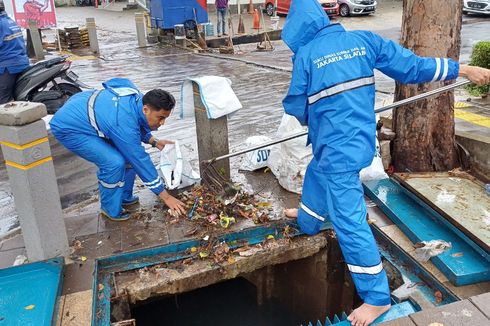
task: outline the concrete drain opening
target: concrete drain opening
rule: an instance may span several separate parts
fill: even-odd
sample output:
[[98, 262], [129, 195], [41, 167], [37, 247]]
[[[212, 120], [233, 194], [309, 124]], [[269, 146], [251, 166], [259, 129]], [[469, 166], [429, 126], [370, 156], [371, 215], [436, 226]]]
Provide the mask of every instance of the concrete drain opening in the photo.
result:
[[[190, 240], [118, 255], [96, 260], [92, 325], [178, 325], [308, 325], [310, 321], [316, 325], [328, 325], [343, 318], [354, 308], [361, 304], [342, 256], [337, 240], [331, 231], [308, 237], [297, 234], [288, 237], [284, 236], [285, 225], [270, 225], [224, 235], [213, 240], [214, 246], [229, 246], [227, 258], [216, 263], [218, 251], [210, 252], [208, 257], [198, 255], [210, 240]], [[384, 321], [395, 319], [426, 307], [454, 302], [457, 298], [449, 292], [432, 276], [398, 247], [375, 231], [392, 291], [393, 307]]]
[[248, 273], [244, 273], [235, 278], [226, 280], [187, 292], [151, 298], [130, 305], [130, 316], [118, 316], [134, 318], [137, 326], [162, 325], [301, 325], [305, 325], [312, 319], [323, 319], [328, 315], [351, 310], [354, 303], [354, 292], [339, 256], [338, 248], [333, 248], [335, 244], [328, 245], [310, 257], [275, 265], [270, 265]]

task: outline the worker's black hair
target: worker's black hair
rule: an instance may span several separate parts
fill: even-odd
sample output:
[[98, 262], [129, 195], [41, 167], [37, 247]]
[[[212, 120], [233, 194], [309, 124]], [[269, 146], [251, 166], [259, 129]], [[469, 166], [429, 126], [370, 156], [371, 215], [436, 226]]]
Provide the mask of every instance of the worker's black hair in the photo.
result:
[[4, 2], [1, 0], [0, 1], [0, 13], [5, 11], [5, 9]]
[[175, 99], [169, 92], [159, 89], [153, 89], [145, 94], [143, 97], [143, 104], [151, 107], [151, 109], [158, 111], [162, 110], [162, 109], [166, 111], [170, 111], [174, 108], [175, 104]]

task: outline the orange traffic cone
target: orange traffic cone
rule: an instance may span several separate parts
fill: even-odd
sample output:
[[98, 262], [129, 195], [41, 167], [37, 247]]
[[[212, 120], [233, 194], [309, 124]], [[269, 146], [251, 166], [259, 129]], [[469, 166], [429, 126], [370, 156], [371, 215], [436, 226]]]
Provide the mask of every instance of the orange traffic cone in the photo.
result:
[[257, 10], [257, 9], [254, 10], [253, 21], [253, 27], [251, 28], [259, 30], [260, 28], [260, 21], [259, 14]]

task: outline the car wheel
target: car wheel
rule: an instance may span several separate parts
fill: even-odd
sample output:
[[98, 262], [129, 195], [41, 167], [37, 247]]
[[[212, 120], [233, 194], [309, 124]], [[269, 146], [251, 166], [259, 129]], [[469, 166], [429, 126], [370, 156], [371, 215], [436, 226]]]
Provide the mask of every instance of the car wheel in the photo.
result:
[[344, 4], [343, 3], [340, 7], [339, 14], [340, 12], [340, 16], [345, 17], [349, 16], [350, 12], [348, 5]]
[[274, 5], [272, 3], [268, 3], [266, 6], [266, 12], [268, 16], [273, 16], [274, 12]]

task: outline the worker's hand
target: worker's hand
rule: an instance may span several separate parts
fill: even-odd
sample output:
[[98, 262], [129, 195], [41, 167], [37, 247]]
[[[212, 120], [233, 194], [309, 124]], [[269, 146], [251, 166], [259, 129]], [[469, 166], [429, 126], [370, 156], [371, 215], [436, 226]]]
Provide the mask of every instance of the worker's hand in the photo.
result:
[[460, 65], [459, 76], [464, 77], [468, 79], [477, 85], [483, 85], [490, 84], [490, 70], [484, 68], [473, 66], [464, 65]]
[[161, 139], [162, 140], [158, 140], [156, 144], [156, 146], [161, 152], [164, 149], [165, 145], [170, 144], [174, 144], [174, 141], [167, 140]]
[[184, 216], [186, 212], [184, 204], [179, 200], [176, 198], [172, 196], [165, 190], [163, 192], [159, 194], [160, 199], [165, 203], [167, 207], [174, 211], [179, 215], [183, 214]]

